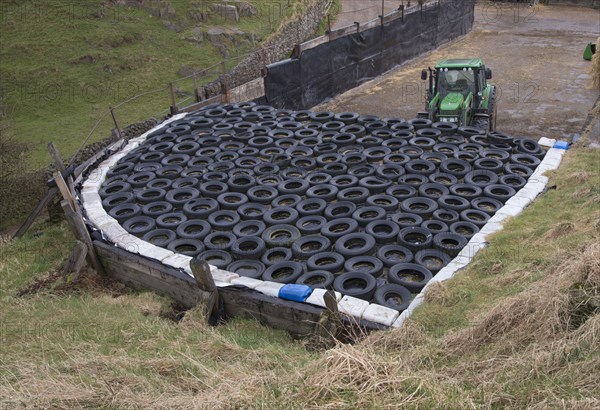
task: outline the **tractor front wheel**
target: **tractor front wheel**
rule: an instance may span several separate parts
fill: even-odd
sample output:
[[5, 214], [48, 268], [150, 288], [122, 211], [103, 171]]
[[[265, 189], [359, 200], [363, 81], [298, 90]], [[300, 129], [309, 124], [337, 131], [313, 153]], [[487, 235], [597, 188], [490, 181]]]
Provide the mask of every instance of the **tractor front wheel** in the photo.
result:
[[490, 127], [492, 123], [492, 118], [487, 115], [483, 114], [484, 115], [475, 115], [473, 119], [472, 126], [478, 128], [482, 130], [486, 133], [489, 131], [491, 131]]

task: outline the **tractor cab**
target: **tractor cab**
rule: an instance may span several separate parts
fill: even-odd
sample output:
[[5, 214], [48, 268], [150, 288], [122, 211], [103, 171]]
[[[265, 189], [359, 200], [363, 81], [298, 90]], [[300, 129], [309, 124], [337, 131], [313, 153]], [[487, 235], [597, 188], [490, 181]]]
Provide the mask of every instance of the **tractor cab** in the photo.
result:
[[450, 122], [462, 126], [478, 126], [486, 131], [495, 129], [495, 87], [486, 82], [493, 77], [490, 69], [485, 67], [481, 59], [447, 59], [440, 62], [433, 68], [423, 69], [421, 76], [422, 81], [429, 79], [429, 85], [427, 93], [426, 111], [419, 113], [419, 117], [429, 119], [434, 122]]

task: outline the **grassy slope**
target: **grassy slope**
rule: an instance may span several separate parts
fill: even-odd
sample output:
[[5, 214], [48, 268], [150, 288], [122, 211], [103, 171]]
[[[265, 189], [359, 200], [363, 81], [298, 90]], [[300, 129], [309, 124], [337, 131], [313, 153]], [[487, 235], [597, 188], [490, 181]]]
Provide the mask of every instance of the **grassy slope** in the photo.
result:
[[[341, 12], [341, 0], [332, 0], [331, 5], [327, 14], [330, 16], [330, 21], [332, 25], [335, 21], [335, 17]], [[315, 37], [318, 36], [325, 35], [328, 28], [328, 20], [326, 15], [319, 24]]]
[[[166, 10], [166, 2], [146, 2], [154, 5], [143, 8], [130, 8], [122, 6], [102, 6], [111, 3], [98, 0], [87, 0], [83, 2], [56, 2], [47, 0], [3, 1], [0, 18], [0, 102], [7, 117], [1, 119], [10, 125], [9, 132], [28, 144], [32, 150], [29, 167], [42, 167], [50, 162], [45, 148], [48, 141], [53, 140], [65, 156], [72, 155], [99, 118], [109, 107], [137, 94], [157, 89], [165, 89], [122, 107], [117, 113], [122, 126], [162, 112], [171, 104], [165, 85], [179, 77], [178, 70], [183, 67], [207, 68], [223, 60], [218, 50], [206, 39], [199, 45], [180, 39], [196, 25], [205, 30], [213, 26], [232, 26], [217, 15], [206, 23], [196, 23], [187, 16], [195, 2], [188, 0], [178, 0], [170, 2], [177, 15], [157, 16], [157, 9]], [[247, 33], [254, 32], [257, 39], [263, 38], [276, 28], [280, 20], [290, 9], [288, 0], [252, 0], [260, 12], [254, 17], [243, 17], [236, 26]], [[90, 141], [98, 140], [108, 136], [113, 123], [108, 115]], [[165, 28], [164, 20], [176, 24], [184, 30], [181, 34]], [[193, 90], [193, 82], [188, 80], [175, 85], [184, 90]], [[96, 61], [76, 64], [79, 58], [90, 55]], [[215, 68], [204, 80], [216, 78]], [[245, 46], [237, 51], [242, 55], [252, 46]], [[97, 17], [101, 10], [103, 17]]]
[[550, 174], [550, 190], [492, 239], [490, 247], [476, 257], [472, 265], [454, 279], [432, 289], [425, 303], [403, 329], [376, 333], [354, 346], [344, 345], [318, 353], [306, 348], [307, 342], [293, 341], [284, 333], [260, 326], [255, 321], [238, 319], [219, 328], [207, 328], [196, 310], [188, 313], [180, 324], [161, 318], [169, 302], [150, 293], [128, 293], [116, 285], [99, 284], [87, 279], [77, 286], [18, 297], [18, 289], [57, 266], [70, 247], [70, 236], [64, 225], [41, 227], [24, 239], [0, 246], [0, 320], [3, 325], [0, 361], [0, 402], [46, 406], [210, 408], [234, 406], [355, 408], [392, 406], [460, 408], [473, 407], [591, 408], [600, 405], [600, 246], [600, 152], [579, 147], [568, 152], [560, 171]]

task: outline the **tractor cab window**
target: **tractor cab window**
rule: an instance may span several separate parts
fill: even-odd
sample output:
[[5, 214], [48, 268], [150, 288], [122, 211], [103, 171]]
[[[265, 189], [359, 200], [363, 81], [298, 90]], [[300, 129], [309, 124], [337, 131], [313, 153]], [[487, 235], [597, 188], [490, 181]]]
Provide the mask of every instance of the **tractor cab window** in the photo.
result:
[[441, 97], [443, 98], [450, 93], [455, 92], [461, 93], [466, 98], [469, 93], [475, 92], [476, 88], [474, 72], [473, 70], [451, 69], [439, 69], [437, 73], [437, 87]]
[[477, 90], [475, 91], [479, 92], [483, 92], [485, 90], [486, 86], [485, 72], [484, 69], [482, 69], [477, 72], [476, 76], [478, 84]]

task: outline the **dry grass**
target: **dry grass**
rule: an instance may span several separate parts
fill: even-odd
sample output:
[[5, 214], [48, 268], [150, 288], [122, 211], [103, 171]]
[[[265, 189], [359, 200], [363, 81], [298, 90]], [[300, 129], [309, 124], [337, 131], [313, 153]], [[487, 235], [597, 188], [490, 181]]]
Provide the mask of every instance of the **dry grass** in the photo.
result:
[[[472, 327], [449, 333], [437, 340], [422, 329], [417, 322], [409, 320], [405, 328], [373, 335], [357, 346], [343, 345], [329, 351], [306, 371], [306, 381], [301, 394], [297, 398], [310, 407], [351, 408], [355, 406], [398, 406], [462, 408], [472, 407], [476, 402], [478, 407], [545, 408], [565, 405], [570, 408], [592, 408], [599, 405], [600, 359], [600, 245], [595, 243], [587, 246], [563, 264], [557, 266], [542, 280], [528, 290], [494, 304], [489, 311], [483, 311]], [[567, 380], [566, 384], [577, 391], [578, 399], [572, 398], [565, 402], [553, 384], [555, 380]], [[448, 298], [441, 285], [432, 289], [428, 303], [444, 303]]]
[[313, 363], [304, 370], [304, 383], [298, 395], [293, 400], [302, 403], [302, 407], [323, 408], [349, 408], [372, 407], [373, 403], [393, 401], [395, 407], [421, 404], [428, 387], [429, 364], [421, 361], [425, 354], [431, 355], [428, 337], [418, 323], [409, 320], [403, 328], [394, 331], [374, 333], [357, 345], [340, 345], [328, 351], [317, 361]]
[[594, 176], [594, 173], [589, 171], [577, 171], [579, 172], [574, 172], [569, 175], [569, 181], [574, 184], [579, 185], [587, 181]]
[[[284, 364], [288, 360], [297, 360], [293, 354], [274, 351], [267, 341], [264, 348], [243, 349], [239, 343], [206, 326], [201, 314], [193, 310], [179, 326], [162, 323], [153, 339], [147, 336], [141, 337], [141, 344], [136, 348], [130, 344], [138, 342], [135, 331], [122, 329], [124, 340], [108, 352], [102, 352], [97, 343], [56, 343], [47, 340], [45, 348], [50, 352], [62, 351], [64, 358], [51, 360], [46, 366], [39, 360], [22, 360], [18, 366], [7, 367], [8, 362], [0, 362], [0, 397], [12, 406], [23, 405], [38, 407], [75, 408], [120, 408], [209, 409], [230, 408], [232, 403], [244, 407], [252, 407], [266, 400], [273, 401], [268, 390], [269, 384], [275, 384], [282, 376], [291, 377], [295, 372]], [[137, 308], [152, 301], [133, 301], [126, 296], [121, 308]], [[177, 332], [178, 338], [169, 337], [166, 332]], [[137, 349], [147, 350], [148, 354], [144, 354]], [[239, 331], [253, 331], [251, 327]]]
[[436, 282], [429, 285], [426, 292], [424, 296], [426, 303], [435, 303], [440, 305], [447, 306], [453, 303], [453, 299], [450, 294], [448, 288], [448, 282]]
[[[507, 351], [536, 342], [542, 342], [556, 338], [567, 337], [573, 323], [581, 320], [580, 313], [588, 305], [600, 302], [597, 294], [600, 289], [600, 284], [597, 280], [600, 275], [600, 244], [590, 244], [584, 251], [571, 255], [563, 255], [566, 262], [550, 269], [549, 275], [532, 287], [493, 306], [489, 312], [485, 312], [473, 326], [449, 336], [445, 342], [449, 352], [460, 355], [471, 351], [483, 345], [506, 339], [508, 345], [499, 347]], [[573, 288], [580, 286], [584, 289], [583, 294], [578, 296], [576, 302]]]

